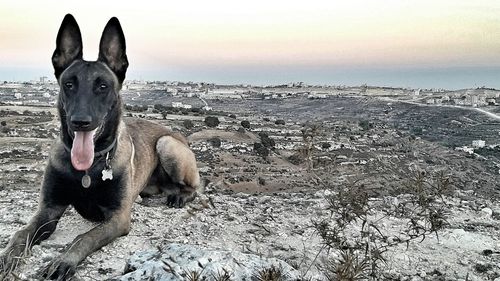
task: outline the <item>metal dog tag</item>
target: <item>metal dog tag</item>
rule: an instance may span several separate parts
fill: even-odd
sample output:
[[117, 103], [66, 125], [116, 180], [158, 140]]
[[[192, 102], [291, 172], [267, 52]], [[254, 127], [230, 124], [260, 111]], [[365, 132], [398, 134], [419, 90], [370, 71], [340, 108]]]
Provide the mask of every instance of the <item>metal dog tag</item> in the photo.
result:
[[113, 179], [113, 175], [112, 170], [111, 168], [107, 169], [103, 169], [102, 172], [102, 180], [104, 181], [108, 180], [112, 180]]
[[113, 175], [112, 170], [110, 163], [111, 162], [109, 152], [108, 152], [106, 156], [106, 160], [104, 169], [102, 171], [102, 180], [104, 181], [108, 180], [112, 180], [113, 179]]
[[82, 178], [81, 183], [84, 188], [86, 188], [90, 187], [91, 183], [91, 179], [89, 175], [87, 174], [85, 174]]

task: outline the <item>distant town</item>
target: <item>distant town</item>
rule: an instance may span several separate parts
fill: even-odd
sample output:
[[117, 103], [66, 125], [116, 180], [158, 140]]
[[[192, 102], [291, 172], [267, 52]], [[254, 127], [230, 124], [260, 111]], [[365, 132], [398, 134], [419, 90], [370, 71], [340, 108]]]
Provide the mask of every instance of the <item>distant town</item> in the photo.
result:
[[[439, 89], [419, 89], [380, 87], [364, 85], [358, 86], [328, 86], [308, 85], [301, 82], [281, 85], [260, 86], [244, 85], [219, 85], [211, 83], [154, 81], [145, 81], [134, 80], [125, 82], [121, 92], [126, 103], [146, 105], [150, 107], [157, 103], [177, 108], [186, 108], [199, 107], [206, 111], [211, 111], [210, 101], [221, 99], [248, 99], [275, 100], [299, 97], [305, 97], [309, 99], [324, 99], [334, 96], [365, 96], [384, 97], [417, 103], [433, 105], [448, 105], [477, 107], [498, 106], [500, 102], [500, 91], [496, 89], [483, 87], [472, 89], [451, 90]], [[0, 85], [0, 103], [7, 105], [40, 106], [51, 106], [55, 104], [59, 88], [56, 81], [43, 76], [36, 80], [21, 82], [15, 82], [3, 81]], [[161, 99], [167, 97], [176, 98], [197, 98], [198, 102], [194, 104], [170, 99], [170, 104], [163, 104]]]

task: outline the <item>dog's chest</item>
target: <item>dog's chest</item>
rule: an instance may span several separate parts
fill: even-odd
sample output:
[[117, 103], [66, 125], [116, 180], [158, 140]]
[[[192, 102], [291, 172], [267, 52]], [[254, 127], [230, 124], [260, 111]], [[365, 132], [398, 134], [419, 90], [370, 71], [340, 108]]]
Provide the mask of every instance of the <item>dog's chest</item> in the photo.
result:
[[101, 221], [110, 217], [112, 212], [120, 208], [121, 207], [122, 193], [120, 185], [120, 177], [104, 181], [100, 178], [103, 176], [99, 173], [99, 175], [95, 176], [90, 175], [91, 179], [91, 185], [87, 188], [83, 187], [80, 182], [80, 186], [74, 194], [70, 204], [85, 218], [94, 221]]
[[103, 180], [102, 168], [97, 167], [88, 173], [90, 186], [85, 187], [81, 179], [85, 177], [85, 173], [73, 171], [66, 173], [56, 173], [51, 177], [55, 179], [47, 191], [52, 199], [54, 203], [64, 205], [71, 205], [85, 218], [92, 221], [103, 221], [110, 217], [112, 213], [121, 207], [124, 192], [122, 182], [124, 174], [118, 171], [113, 171], [113, 178]]

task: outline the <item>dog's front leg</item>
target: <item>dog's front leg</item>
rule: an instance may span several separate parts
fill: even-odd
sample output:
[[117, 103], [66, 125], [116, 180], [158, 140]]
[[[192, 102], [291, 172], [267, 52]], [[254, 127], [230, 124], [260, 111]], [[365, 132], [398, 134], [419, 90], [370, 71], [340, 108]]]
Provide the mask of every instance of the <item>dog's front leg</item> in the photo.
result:
[[68, 206], [50, 206], [42, 201], [39, 206], [39, 210], [31, 220], [29, 224], [14, 234], [7, 246], [0, 255], [0, 276], [2, 276], [2, 272], [6, 273], [14, 269], [22, 257], [29, 254], [29, 251], [33, 245], [40, 243], [43, 240], [47, 239], [54, 231], [60, 218]]
[[90, 254], [111, 242], [118, 237], [128, 234], [130, 228], [131, 212], [129, 207], [127, 210], [119, 210], [109, 219], [87, 232], [76, 237], [74, 241], [69, 245], [67, 251], [49, 265], [44, 272], [44, 276], [51, 279], [64, 280], [69, 279], [75, 272], [76, 266]]

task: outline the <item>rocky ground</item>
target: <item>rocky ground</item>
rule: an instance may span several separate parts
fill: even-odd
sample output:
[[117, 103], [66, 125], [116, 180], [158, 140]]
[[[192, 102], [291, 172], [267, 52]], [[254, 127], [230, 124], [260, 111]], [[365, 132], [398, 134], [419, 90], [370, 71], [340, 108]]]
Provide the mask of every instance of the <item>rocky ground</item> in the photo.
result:
[[[126, 114], [155, 120], [187, 135], [199, 162], [200, 173], [207, 183], [205, 192], [184, 209], [167, 208], [163, 197], [139, 198], [134, 208], [131, 232], [88, 257], [79, 267], [76, 276], [76, 280], [135, 279], [149, 280], [150, 276], [162, 276], [163, 280], [188, 280], [194, 271], [214, 281], [217, 272], [229, 272], [231, 280], [256, 279], [262, 267], [280, 266], [288, 279], [325, 280], [323, 263], [330, 258], [338, 258], [338, 251], [328, 251], [313, 222], [332, 220], [330, 201], [336, 187], [355, 182], [363, 184], [369, 191], [370, 220], [376, 223], [389, 240], [400, 236], [408, 223], [408, 217], [387, 215], [387, 202], [401, 202], [407, 195], [402, 188], [416, 170], [430, 174], [441, 172], [451, 179], [454, 188], [442, 194], [442, 202], [446, 208], [446, 220], [443, 229], [422, 239], [389, 247], [377, 277], [383, 280], [497, 280], [500, 276], [500, 210], [499, 163], [494, 154], [470, 154], [455, 150], [453, 146], [466, 145], [473, 139], [486, 139], [489, 143], [498, 138], [499, 123], [472, 111], [420, 109], [415, 106], [390, 103], [376, 99], [332, 98], [325, 101], [298, 100], [286, 101], [222, 101], [214, 106], [215, 111], [210, 114], [171, 110], [167, 114], [130, 112]], [[5, 107], [0, 109], [0, 156], [0, 248], [5, 246], [11, 234], [26, 223], [36, 209], [39, 185], [50, 146], [57, 134], [57, 120], [54, 109]], [[33, 247], [31, 256], [25, 258], [15, 276], [21, 280], [37, 279], [39, 270], [64, 250], [64, 246], [93, 226], [70, 208], [61, 220], [55, 233], [45, 242]], [[217, 117], [220, 123], [213, 127], [203, 121], [209, 115]], [[345, 231], [354, 238], [358, 232], [356, 226]], [[304, 157], [304, 149], [310, 144], [310, 157]], [[244, 130], [241, 121], [249, 121]]]

